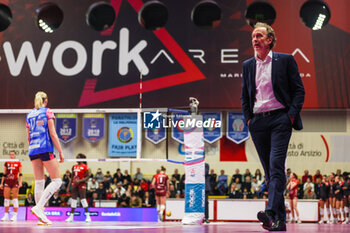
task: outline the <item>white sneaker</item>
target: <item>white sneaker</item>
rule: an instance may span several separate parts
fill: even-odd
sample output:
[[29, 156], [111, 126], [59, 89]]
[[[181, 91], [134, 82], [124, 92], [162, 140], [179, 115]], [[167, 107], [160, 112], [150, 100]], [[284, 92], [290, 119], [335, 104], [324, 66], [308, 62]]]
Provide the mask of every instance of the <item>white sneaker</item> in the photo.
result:
[[297, 221], [298, 224], [301, 224], [302, 222], [299, 218]]
[[9, 221], [9, 219], [8, 214], [5, 214], [3, 218], [2, 217], [1, 221]]
[[13, 214], [13, 215], [10, 220], [11, 221], [17, 221], [17, 214]]
[[51, 225], [52, 223], [46, 216], [45, 214], [44, 216], [44, 220], [46, 225]]
[[317, 223], [322, 224], [324, 224], [324, 220], [322, 219]]
[[53, 223], [48, 219], [47, 218], [44, 212], [44, 210], [36, 206], [35, 206], [31, 209], [31, 213], [35, 215], [41, 222], [45, 224], [50, 225]]
[[46, 225], [44, 223], [39, 220], [37, 223], [37, 225]]
[[326, 223], [329, 224], [332, 222], [328, 219]]
[[92, 221], [90, 216], [87, 216], [85, 222], [89, 223], [90, 222]]
[[74, 214], [70, 214], [70, 216], [64, 221], [69, 222], [73, 222], [73, 220]]

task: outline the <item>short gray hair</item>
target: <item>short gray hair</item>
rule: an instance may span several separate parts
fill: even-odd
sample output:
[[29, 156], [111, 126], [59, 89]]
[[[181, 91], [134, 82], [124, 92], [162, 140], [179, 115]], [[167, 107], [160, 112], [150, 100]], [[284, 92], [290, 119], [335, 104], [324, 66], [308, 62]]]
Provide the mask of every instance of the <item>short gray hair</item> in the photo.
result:
[[271, 26], [265, 23], [259, 22], [258, 22], [254, 25], [254, 29], [261, 27], [262, 27], [266, 28], [267, 32], [267, 37], [271, 37], [272, 35], [272, 41], [270, 45], [270, 49], [271, 49], [275, 46], [277, 38], [276, 38], [274, 30]]

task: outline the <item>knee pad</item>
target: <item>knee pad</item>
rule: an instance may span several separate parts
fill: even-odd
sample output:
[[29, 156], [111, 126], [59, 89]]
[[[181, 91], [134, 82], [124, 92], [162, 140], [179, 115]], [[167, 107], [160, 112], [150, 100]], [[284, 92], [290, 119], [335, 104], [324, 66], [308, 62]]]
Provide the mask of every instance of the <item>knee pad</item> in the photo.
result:
[[35, 189], [39, 189], [37, 190], [42, 189], [43, 190], [45, 186], [45, 180], [43, 179], [41, 180], [35, 180]]
[[87, 208], [88, 206], [87, 200], [84, 198], [85, 199], [81, 199], [81, 203], [84, 208]]
[[320, 208], [320, 215], [323, 216], [324, 214], [324, 209], [322, 208]]
[[330, 208], [326, 208], [328, 216], [329, 214], [330, 216]]
[[19, 206], [18, 199], [17, 198], [12, 200], [13, 206], [14, 208], [18, 208]]
[[71, 208], [76, 208], [77, 206], [77, 199], [72, 199], [71, 206]]
[[165, 209], [165, 205], [160, 205], [160, 210], [162, 213]]
[[10, 205], [10, 199], [4, 199], [4, 206], [7, 207]]
[[345, 213], [349, 213], [349, 207], [344, 207], [344, 211]]
[[45, 187], [45, 180], [43, 179], [41, 180], [35, 180], [34, 195], [37, 196], [35, 195], [41, 196], [41, 194], [42, 194]]
[[340, 208], [340, 213], [344, 213], [344, 212], [343, 208]]
[[62, 184], [62, 179], [60, 178], [54, 178], [56, 179], [52, 179], [51, 184], [52, 182], [55, 186], [57, 191], [61, 186]]
[[[61, 187], [62, 182], [61, 178], [54, 178], [56, 179], [52, 179], [50, 184], [45, 188], [44, 193], [47, 193], [45, 194], [50, 196], [49, 197]], [[43, 204], [42, 202], [41, 204]], [[38, 203], [37, 204], [38, 206]]]

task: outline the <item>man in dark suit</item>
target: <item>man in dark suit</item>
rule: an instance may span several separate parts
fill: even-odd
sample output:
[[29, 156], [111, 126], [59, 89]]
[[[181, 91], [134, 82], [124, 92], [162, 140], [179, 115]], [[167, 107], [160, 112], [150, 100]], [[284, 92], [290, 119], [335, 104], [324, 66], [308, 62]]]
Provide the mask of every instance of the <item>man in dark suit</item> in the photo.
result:
[[209, 173], [210, 167], [208, 163], [205, 163], [205, 215], [203, 221], [203, 223], [209, 223], [209, 202], [208, 197], [211, 189], [210, 182], [210, 175]]
[[255, 52], [255, 56], [243, 62], [243, 73], [241, 102], [244, 115], [246, 121], [253, 141], [265, 172], [265, 176], [269, 190], [266, 210], [258, 212], [258, 218], [263, 224], [263, 228], [272, 231], [286, 231], [286, 225], [285, 223], [286, 217], [283, 192], [285, 188], [286, 180], [285, 173], [285, 163], [288, 146], [292, 131], [292, 127], [297, 130], [302, 130], [302, 122], [299, 113], [304, 102], [305, 91], [299, 73], [296, 63], [292, 55], [272, 52], [276, 40], [274, 31], [269, 25], [262, 23], [257, 23], [252, 34], [252, 45]]

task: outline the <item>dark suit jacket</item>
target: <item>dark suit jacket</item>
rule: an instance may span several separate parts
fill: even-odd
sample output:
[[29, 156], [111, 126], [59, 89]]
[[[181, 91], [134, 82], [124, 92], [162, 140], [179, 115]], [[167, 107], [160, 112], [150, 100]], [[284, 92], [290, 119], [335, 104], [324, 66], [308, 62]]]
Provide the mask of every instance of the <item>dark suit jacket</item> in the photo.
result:
[[[298, 68], [293, 56], [288, 54], [278, 53], [273, 52], [272, 61], [272, 84], [275, 97], [281, 104], [285, 106], [290, 116], [294, 118], [293, 129], [300, 130], [303, 128], [301, 119], [299, 114], [303, 105], [305, 93], [302, 81], [299, 73]], [[253, 117], [253, 109], [256, 96], [256, 87], [255, 83], [256, 69], [256, 63], [255, 56], [243, 62], [243, 72], [242, 85], [241, 102], [244, 115], [246, 122]]]

